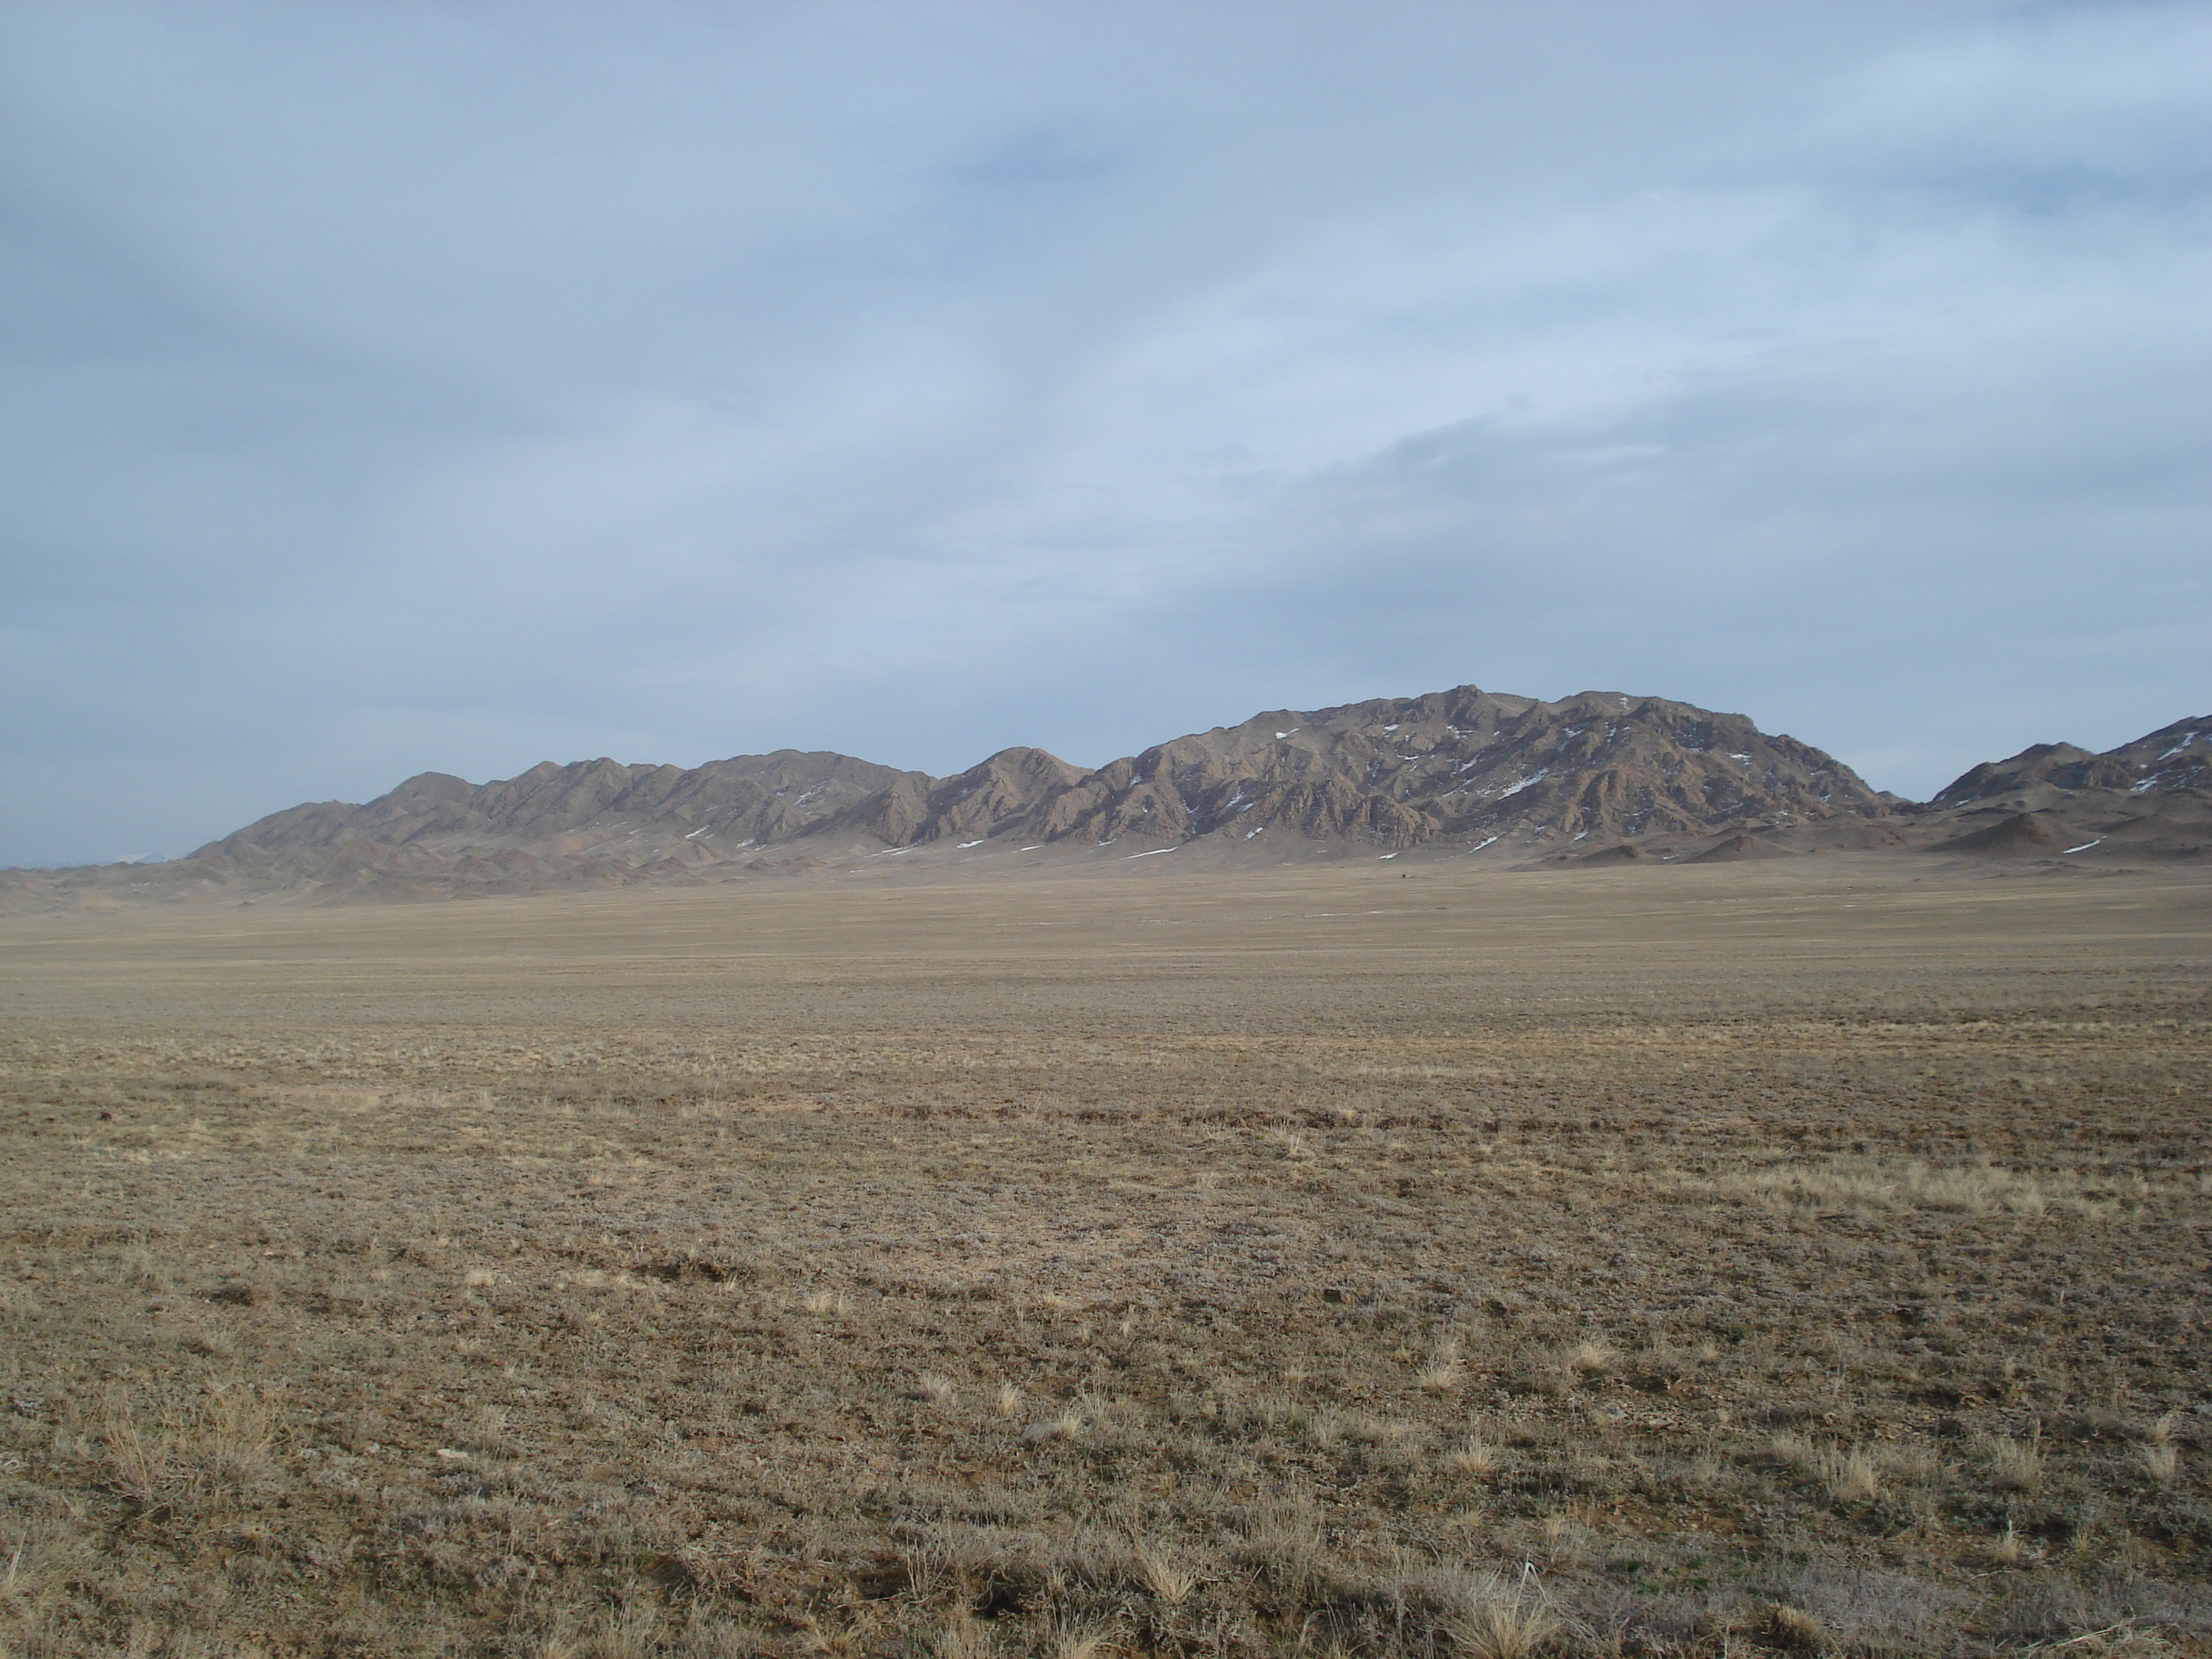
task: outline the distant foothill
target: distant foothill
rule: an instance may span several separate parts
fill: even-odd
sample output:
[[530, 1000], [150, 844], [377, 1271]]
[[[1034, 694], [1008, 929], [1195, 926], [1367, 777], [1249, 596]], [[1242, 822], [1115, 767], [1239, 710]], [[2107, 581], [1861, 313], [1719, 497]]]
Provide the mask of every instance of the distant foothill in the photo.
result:
[[14, 908], [123, 902], [428, 898], [975, 863], [1000, 870], [1084, 860], [1218, 866], [1358, 857], [1412, 861], [1442, 856], [1512, 866], [1705, 862], [1852, 851], [2099, 862], [2198, 858], [2212, 842], [2212, 717], [2181, 720], [2102, 755], [2057, 743], [1974, 767], [1924, 805], [1875, 791], [1832, 756], [1733, 715], [1661, 698], [1598, 691], [1549, 702], [1466, 688], [1313, 711], [1279, 710], [1174, 739], [1088, 771], [1035, 748], [1012, 747], [944, 779], [833, 753], [784, 750], [684, 769], [593, 761], [542, 765], [484, 786], [427, 772], [366, 804], [308, 803], [269, 816], [180, 860], [128, 868], [0, 874], [0, 897]]

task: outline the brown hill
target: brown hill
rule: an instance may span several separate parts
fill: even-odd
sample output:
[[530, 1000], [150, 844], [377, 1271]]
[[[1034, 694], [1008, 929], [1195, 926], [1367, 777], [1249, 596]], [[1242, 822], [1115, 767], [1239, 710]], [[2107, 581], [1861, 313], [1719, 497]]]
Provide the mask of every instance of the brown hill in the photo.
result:
[[1993, 854], [2048, 852], [2060, 846], [2060, 836], [2054, 832], [2053, 821], [2047, 813], [2023, 812], [2008, 816], [1987, 827], [1972, 830], [1935, 843], [1930, 850], [1941, 852], [1965, 852]]
[[598, 761], [536, 769], [485, 786], [428, 773], [363, 805], [320, 803], [273, 814], [184, 860], [203, 881], [307, 881], [325, 896], [410, 896], [441, 890], [499, 891], [678, 878], [720, 865], [790, 871], [842, 854], [894, 853], [935, 845], [1152, 850], [1203, 841], [1242, 857], [1434, 845], [1507, 857], [1578, 852], [1641, 836], [1884, 814], [1891, 805], [1832, 758], [1734, 716], [1656, 698], [1595, 692], [1552, 703], [1468, 688], [1312, 711], [1279, 711], [1183, 737], [1085, 772], [1035, 748], [1009, 748], [953, 778], [937, 779], [836, 755], [783, 750], [686, 770]]
[[781, 750], [684, 769], [595, 761], [538, 767], [483, 786], [428, 772], [366, 804], [313, 803], [279, 811], [173, 863], [85, 871], [0, 872], [0, 902], [10, 908], [267, 895], [313, 901], [424, 897], [818, 872], [936, 848], [939, 858], [1003, 848], [1120, 858], [1193, 845], [1230, 860], [1428, 850], [1498, 860], [1594, 865], [1732, 860], [1892, 848], [1960, 854], [2012, 854], [2059, 863], [2134, 854], [2199, 856], [2212, 842], [2212, 719], [2183, 720], [2104, 754], [2051, 744], [1971, 769], [1924, 808], [1875, 792], [1833, 757], [1735, 716], [1662, 699], [1596, 691], [1549, 702], [1465, 687], [1423, 696], [1269, 714], [1176, 738], [1086, 772], [1036, 748], [1008, 748], [952, 778], [937, 778], [832, 753]]
[[1206, 838], [1242, 844], [1272, 836], [1399, 849], [1428, 842], [1523, 852], [1555, 843], [1881, 812], [1891, 805], [1837, 760], [1786, 737], [1768, 737], [1746, 719], [1659, 699], [1592, 692], [1553, 703], [1465, 688], [1414, 698], [1378, 700], [1319, 711], [1278, 711], [1156, 746], [1072, 781], [1001, 828], [1030, 842], [1168, 844]]
[[1938, 793], [1929, 805], [1938, 808], [2108, 790], [2137, 795], [2183, 789], [2212, 790], [2212, 715], [2181, 720], [2099, 755], [2067, 743], [2036, 744], [2008, 759], [1975, 766]]
[[267, 856], [333, 848], [360, 841], [439, 849], [579, 841], [568, 852], [651, 823], [738, 844], [753, 844], [793, 836], [866, 799], [897, 781], [930, 779], [841, 755], [785, 750], [764, 756], [738, 757], [687, 770], [670, 766], [623, 765], [605, 758], [561, 766], [545, 762], [512, 779], [477, 786], [443, 774], [422, 774], [362, 806], [335, 802], [305, 805], [264, 818], [191, 855]]
[[[1921, 844], [1940, 852], [2039, 854], [2053, 860], [2201, 857], [2212, 847], [2212, 716], [2180, 720], [2099, 755], [2063, 742], [2034, 745], [2013, 757], [1970, 769], [1921, 810]], [[2030, 836], [2027, 824], [2034, 824], [2041, 838]]]

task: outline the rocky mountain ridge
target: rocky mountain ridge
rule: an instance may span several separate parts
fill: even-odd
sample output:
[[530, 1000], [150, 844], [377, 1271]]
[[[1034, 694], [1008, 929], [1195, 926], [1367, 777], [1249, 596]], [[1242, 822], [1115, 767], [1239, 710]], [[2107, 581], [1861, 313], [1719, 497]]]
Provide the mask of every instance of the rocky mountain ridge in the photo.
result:
[[1311, 711], [1279, 710], [1176, 738], [1086, 771], [1036, 748], [1011, 747], [947, 779], [831, 753], [784, 750], [684, 769], [599, 760], [538, 767], [485, 785], [428, 772], [365, 804], [309, 803], [270, 815], [177, 861], [119, 871], [6, 873], [0, 886], [173, 895], [270, 892], [331, 898], [431, 896], [805, 872], [917, 855], [1137, 858], [1182, 849], [1212, 863], [1419, 853], [1507, 863], [1716, 861], [1837, 849], [1917, 848], [1962, 856], [2069, 856], [2115, 841], [2156, 854], [2191, 854], [2212, 837], [2212, 720], [2183, 720], [2104, 754], [2051, 744], [1972, 769], [1923, 806], [1872, 790], [1844, 763], [1790, 737], [1765, 734], [1747, 719], [1660, 698], [1592, 691], [1551, 702], [1468, 687]]
[[2180, 720], [2100, 755], [2066, 743], [2035, 744], [2008, 759], [1976, 766], [1940, 792], [1929, 805], [1939, 807], [1954, 807], [2006, 799], [2040, 805], [2053, 794], [2100, 791], [2139, 795], [2187, 788], [2212, 790], [2212, 716]]
[[1401, 850], [1436, 843], [1519, 850], [1546, 843], [1881, 815], [1900, 803], [1876, 794], [1840, 762], [1786, 737], [1768, 737], [1746, 719], [1661, 699], [1592, 692], [1553, 703], [1466, 688], [1413, 698], [1374, 700], [1319, 711], [1275, 711], [1159, 744], [1086, 772], [1035, 748], [1009, 748], [948, 779], [897, 770], [838, 755], [783, 750], [685, 769], [595, 761], [532, 769], [482, 787], [428, 773], [365, 805], [314, 803], [270, 816], [192, 854], [192, 860], [317, 861], [349, 849], [444, 857], [595, 854], [625, 863], [697, 864], [786, 846], [870, 851], [1018, 841], [1033, 851], [1057, 846], [1156, 848], [1212, 839], [1240, 846], [1267, 837]]

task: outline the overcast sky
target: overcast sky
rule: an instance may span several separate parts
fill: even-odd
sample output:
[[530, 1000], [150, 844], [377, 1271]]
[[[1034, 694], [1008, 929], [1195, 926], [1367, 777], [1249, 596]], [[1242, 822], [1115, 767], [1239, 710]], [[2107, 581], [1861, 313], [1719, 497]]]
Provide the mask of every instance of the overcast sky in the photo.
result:
[[684, 764], [790, 744], [948, 773], [1017, 741], [1087, 764], [1249, 714], [1467, 684], [1546, 697], [1614, 688], [1735, 710], [1839, 755], [1875, 785], [1923, 798], [1972, 763], [2057, 738], [2105, 748], [2212, 705], [2212, 3], [2003, 4], [1921, 0], [1449, 3], [0, 3], [0, 864], [177, 853], [302, 799], [364, 799], [425, 769], [483, 779], [593, 755]]

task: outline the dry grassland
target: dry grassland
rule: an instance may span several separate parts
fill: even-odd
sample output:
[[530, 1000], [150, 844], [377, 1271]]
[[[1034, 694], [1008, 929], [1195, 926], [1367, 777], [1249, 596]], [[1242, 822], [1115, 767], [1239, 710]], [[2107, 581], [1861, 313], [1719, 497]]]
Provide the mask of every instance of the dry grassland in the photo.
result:
[[2205, 1137], [2212, 884], [2149, 877], [1967, 878], [1839, 859], [1715, 870], [1482, 877], [1438, 865], [1196, 878], [878, 881], [376, 909], [82, 918], [0, 924], [0, 1650], [10, 1655], [855, 1656], [2212, 1653], [2212, 1168]]

